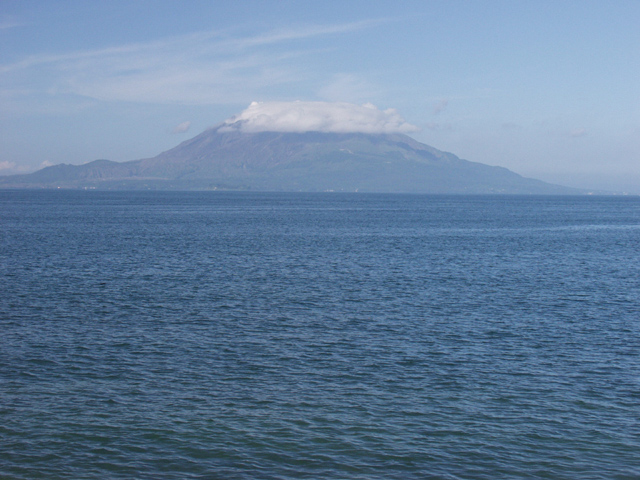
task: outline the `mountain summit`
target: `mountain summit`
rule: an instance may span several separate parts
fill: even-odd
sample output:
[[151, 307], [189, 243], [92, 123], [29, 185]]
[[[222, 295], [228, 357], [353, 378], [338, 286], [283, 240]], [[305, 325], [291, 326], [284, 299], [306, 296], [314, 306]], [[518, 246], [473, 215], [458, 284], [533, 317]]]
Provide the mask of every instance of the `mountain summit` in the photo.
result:
[[523, 177], [506, 169], [468, 161], [418, 142], [402, 133], [369, 133], [245, 131], [241, 119], [233, 123], [225, 122], [153, 158], [124, 162], [100, 160], [77, 166], [63, 164], [45, 168], [31, 174], [0, 177], [0, 187], [195, 190], [320, 191], [419, 193], [460, 193], [561, 194], [580, 193], [575, 190]]

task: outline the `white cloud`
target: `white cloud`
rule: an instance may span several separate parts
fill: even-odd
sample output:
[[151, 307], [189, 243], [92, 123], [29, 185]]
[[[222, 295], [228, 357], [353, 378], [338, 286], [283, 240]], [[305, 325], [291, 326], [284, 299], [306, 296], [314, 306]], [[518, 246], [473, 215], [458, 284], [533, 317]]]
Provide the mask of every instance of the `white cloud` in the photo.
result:
[[29, 173], [35, 169], [23, 165], [19, 165], [12, 161], [0, 161], [0, 175], [11, 175]]
[[348, 103], [312, 102], [296, 101], [294, 102], [254, 102], [240, 114], [225, 121], [220, 131], [230, 131], [237, 130], [247, 133], [266, 131], [285, 132], [303, 132], [314, 131], [334, 133], [403, 133], [416, 132], [418, 128], [406, 122], [395, 109], [380, 110], [372, 104], [357, 105]]
[[6, 161], [0, 161], [0, 171], [4, 170], [8, 170], [10, 171], [14, 169], [15, 169], [16, 165], [14, 162]]
[[191, 126], [191, 122], [189, 121], [185, 121], [174, 127], [171, 133], [175, 134], [187, 132]]

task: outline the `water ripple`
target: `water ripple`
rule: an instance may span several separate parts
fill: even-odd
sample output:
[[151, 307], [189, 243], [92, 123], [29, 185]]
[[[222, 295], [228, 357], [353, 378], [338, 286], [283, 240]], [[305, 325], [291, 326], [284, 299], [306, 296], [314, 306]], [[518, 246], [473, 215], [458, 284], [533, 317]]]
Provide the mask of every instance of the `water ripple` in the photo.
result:
[[2, 341], [0, 347], [0, 478], [284, 479], [301, 478], [398, 479], [640, 479], [640, 321], [639, 200], [630, 198], [454, 197], [410, 196], [56, 192], [0, 192], [0, 276]]

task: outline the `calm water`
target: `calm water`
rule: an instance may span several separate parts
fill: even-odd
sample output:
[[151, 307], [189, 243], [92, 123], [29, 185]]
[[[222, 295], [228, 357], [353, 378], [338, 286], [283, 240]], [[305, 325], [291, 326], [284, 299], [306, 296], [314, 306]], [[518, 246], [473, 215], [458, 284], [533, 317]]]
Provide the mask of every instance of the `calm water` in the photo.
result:
[[5, 191], [0, 196], [0, 479], [55, 479], [639, 479], [640, 472], [640, 197], [476, 197], [310, 194], [32, 192]]

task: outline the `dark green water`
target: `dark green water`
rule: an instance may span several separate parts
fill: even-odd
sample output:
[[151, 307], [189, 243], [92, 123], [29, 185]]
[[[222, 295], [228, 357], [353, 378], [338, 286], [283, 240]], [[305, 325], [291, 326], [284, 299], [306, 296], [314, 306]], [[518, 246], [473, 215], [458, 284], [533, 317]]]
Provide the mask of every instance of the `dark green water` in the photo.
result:
[[308, 194], [30, 192], [0, 191], [0, 478], [7, 479], [312, 479], [638, 479], [640, 472], [640, 199], [627, 197], [475, 197]]

